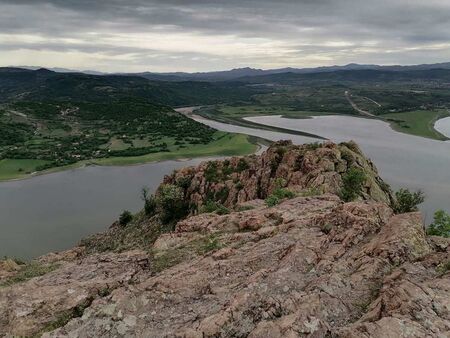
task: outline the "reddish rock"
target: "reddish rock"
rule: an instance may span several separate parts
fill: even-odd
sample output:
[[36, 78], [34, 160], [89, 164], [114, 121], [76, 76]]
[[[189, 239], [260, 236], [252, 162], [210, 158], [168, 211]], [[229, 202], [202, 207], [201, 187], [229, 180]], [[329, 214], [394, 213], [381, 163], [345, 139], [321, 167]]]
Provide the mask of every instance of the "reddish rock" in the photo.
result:
[[[201, 206], [211, 194], [229, 188], [224, 204], [230, 207], [230, 214], [222, 215], [210, 214], [194, 215], [177, 223], [174, 232], [162, 234], [150, 243], [142, 243], [144, 237], [139, 235], [162, 230], [153, 218], [143, 219], [133, 229], [111, 229], [105, 234], [96, 236], [96, 243], [124, 238], [135, 240], [138, 247], [144, 247], [147, 251], [135, 251], [93, 253], [80, 248], [60, 254], [46, 255], [40, 261], [60, 264], [57, 269], [43, 276], [0, 289], [0, 335], [35, 335], [47, 330], [43, 337], [265, 337], [448, 337], [450, 332], [450, 239], [425, 236], [420, 213], [394, 215], [390, 205], [392, 196], [377, 174], [372, 163], [364, 157], [354, 143], [338, 145], [328, 143], [322, 146], [293, 146], [287, 142], [280, 142], [259, 157], [248, 157], [246, 166], [241, 163], [241, 171], [228, 172], [231, 178], [206, 183], [205, 172], [209, 164], [204, 163], [197, 168], [185, 168], [165, 178], [165, 183], [175, 183], [184, 178], [186, 200], [192, 205]], [[351, 164], [358, 166], [368, 173], [364, 191], [357, 201], [344, 204], [336, 194], [340, 188], [341, 178]], [[260, 200], [272, 192], [279, 177], [285, 178], [289, 189], [303, 192], [304, 197], [298, 196], [268, 209]], [[255, 207], [245, 211], [233, 211], [236, 202]], [[238, 168], [240, 159], [229, 160], [229, 167]], [[312, 187], [324, 193], [314, 197], [311, 192]], [[225, 162], [217, 162], [221, 171]], [[120, 231], [126, 232], [126, 237], [120, 237]], [[239, 179], [242, 186], [235, 187]]]
[[[361, 199], [378, 201], [390, 204], [393, 199], [391, 192], [378, 175], [376, 168], [370, 160], [366, 159], [354, 142], [339, 145], [329, 142], [322, 146], [302, 145], [294, 145], [289, 141], [281, 141], [276, 143], [260, 156], [249, 156], [242, 158], [235, 158], [225, 161], [214, 161], [214, 170], [211, 169], [211, 162], [204, 162], [197, 167], [185, 168], [165, 177], [164, 184], [176, 184], [181, 181], [190, 182], [185, 191], [188, 204], [199, 208], [208, 200], [212, 199], [219, 200], [227, 207], [233, 207], [237, 204], [256, 199], [264, 199], [271, 194], [280, 178], [286, 180], [287, 187], [295, 191], [328, 193], [339, 194], [342, 184], [342, 176], [346, 173], [350, 166], [360, 167], [366, 174], [366, 189], [361, 195]], [[215, 175], [211, 181], [211, 170]]]

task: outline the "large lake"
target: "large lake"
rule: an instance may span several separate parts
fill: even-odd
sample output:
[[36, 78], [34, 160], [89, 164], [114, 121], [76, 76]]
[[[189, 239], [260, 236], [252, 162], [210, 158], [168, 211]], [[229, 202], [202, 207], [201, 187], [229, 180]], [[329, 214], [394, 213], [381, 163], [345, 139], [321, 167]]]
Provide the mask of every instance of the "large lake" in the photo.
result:
[[[128, 167], [90, 167], [35, 177], [25, 180], [0, 183], [0, 257], [4, 255], [14, 256], [27, 259], [51, 251], [63, 250], [72, 247], [82, 238], [90, 234], [105, 230], [119, 215], [124, 208], [134, 212], [141, 209], [140, 190], [144, 185], [153, 190], [159, 185], [164, 175], [180, 167], [197, 164], [206, 159], [195, 159], [187, 161], [171, 161]], [[287, 119], [276, 116], [247, 118], [254, 122], [317, 134], [337, 142], [353, 139], [359, 143], [367, 155], [374, 160], [383, 178], [395, 188], [403, 186], [413, 189], [423, 189], [428, 196], [422, 208], [428, 221], [432, 219], [433, 212], [440, 208], [450, 211], [450, 142], [436, 141], [394, 132], [386, 123], [380, 121], [346, 116], [328, 116], [311, 119]], [[219, 130], [249, 134], [272, 140], [289, 139], [298, 144], [317, 140], [301, 136], [235, 126], [195, 117], [194, 118]], [[441, 121], [440, 131], [450, 136], [450, 118], [447, 122]]]
[[435, 129], [444, 135], [450, 138], [450, 117], [449, 117], [438, 120], [435, 124]]
[[135, 166], [121, 167], [104, 167], [94, 166], [34, 177], [29, 179], [0, 183], [0, 258], [5, 255], [18, 257], [26, 259], [52, 251], [64, 250], [73, 246], [82, 238], [88, 235], [105, 230], [120, 214], [125, 209], [136, 212], [143, 208], [143, 203], [140, 199], [140, 191], [144, 185], [153, 191], [159, 185], [165, 174], [171, 173], [175, 169], [190, 165], [195, 165], [206, 159], [195, 159], [187, 161], [168, 161]]
[[[374, 161], [382, 178], [390, 184], [395, 189], [406, 187], [410, 189], [422, 189], [426, 195], [425, 203], [421, 207], [426, 221], [431, 222], [435, 209], [443, 209], [450, 212], [450, 142], [438, 141], [396, 132], [385, 122], [372, 119], [333, 115], [317, 117], [309, 119], [289, 119], [278, 116], [268, 116], [245, 118], [248, 120], [257, 123], [316, 134], [336, 142], [355, 140], [366, 154]], [[263, 137], [272, 140], [289, 139], [298, 144], [317, 141], [306, 137], [267, 131], [250, 129], [229, 125], [225, 125], [199, 117], [194, 117], [199, 121], [221, 130], [240, 132]], [[450, 136], [450, 118], [441, 120], [438, 128], [441, 132]]]

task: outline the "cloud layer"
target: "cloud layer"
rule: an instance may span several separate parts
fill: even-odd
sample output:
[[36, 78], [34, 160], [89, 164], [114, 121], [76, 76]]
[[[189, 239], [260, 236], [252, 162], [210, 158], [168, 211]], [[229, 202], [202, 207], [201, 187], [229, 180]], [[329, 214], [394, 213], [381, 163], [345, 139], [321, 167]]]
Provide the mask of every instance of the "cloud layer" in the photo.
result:
[[408, 64], [440, 62], [450, 61], [450, 2], [446, 0], [276, 0], [228, 0], [224, 1], [204, 0], [111, 0], [105, 1], [77, 0], [0, 0], [0, 65], [36, 65], [125, 72], [140, 71], [206, 71], [248, 66], [264, 68], [286, 67], [306, 67], [349, 63]]

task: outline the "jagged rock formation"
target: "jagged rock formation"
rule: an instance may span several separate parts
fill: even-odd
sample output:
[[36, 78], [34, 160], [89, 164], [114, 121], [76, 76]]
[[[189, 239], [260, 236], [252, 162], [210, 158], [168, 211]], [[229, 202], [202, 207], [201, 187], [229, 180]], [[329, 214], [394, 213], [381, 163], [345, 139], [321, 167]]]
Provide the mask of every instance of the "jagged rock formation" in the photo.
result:
[[[45, 332], [44, 337], [370, 337], [448, 337], [450, 332], [450, 239], [425, 236], [420, 213], [394, 215], [390, 206], [391, 194], [378, 176], [374, 167], [358, 152], [350, 150], [359, 159], [351, 162], [367, 171], [367, 181], [360, 200], [344, 203], [337, 195], [341, 183], [342, 149], [350, 149], [345, 145], [329, 145], [307, 150], [287, 144], [276, 170], [265, 171], [277, 150], [277, 144], [260, 157], [247, 158], [248, 166], [242, 170], [230, 172], [229, 177], [238, 176], [244, 186], [235, 192], [231, 188], [224, 203], [229, 207], [238, 202], [247, 206], [245, 211], [232, 211], [226, 215], [208, 214], [193, 215], [178, 222], [173, 232], [161, 234], [145, 247], [145, 241], [136, 242], [140, 249], [130, 250], [120, 246], [122, 253], [105, 246], [100, 253], [80, 247], [64, 253], [47, 255], [39, 259], [40, 264], [56, 266], [50, 273], [20, 283], [0, 288], [0, 334], [31, 335]], [[197, 168], [184, 169], [165, 179], [165, 183], [175, 183], [188, 176], [191, 180], [182, 180], [187, 201], [203, 204], [209, 192], [221, 184], [228, 184], [229, 178], [205, 182], [206, 163]], [[289, 187], [301, 191], [316, 189], [316, 196], [297, 196], [269, 209], [259, 198], [270, 194], [275, 177], [285, 177]], [[113, 235], [125, 243], [139, 237], [131, 235], [133, 229], [114, 228], [102, 236], [104, 240], [110, 240]], [[145, 231], [156, 230], [143, 218], [139, 218], [137, 234], [145, 238]], [[18, 268], [10, 262], [8, 276]], [[239, 159], [232, 159], [229, 166], [238, 165]], [[96, 236], [95, 243], [101, 242], [101, 236]]]
[[184, 168], [165, 178], [164, 183], [169, 184], [176, 184], [180, 182], [186, 185], [186, 196], [191, 206], [199, 207], [208, 199], [219, 199], [226, 206], [232, 206], [246, 201], [265, 198], [274, 190], [278, 178], [286, 179], [287, 187], [295, 191], [317, 190], [321, 193], [329, 193], [338, 194], [342, 185], [342, 175], [346, 173], [350, 167], [360, 168], [366, 174], [367, 178], [361, 197], [366, 200], [382, 201], [388, 204], [392, 203], [392, 196], [388, 187], [379, 176], [373, 163], [365, 157], [355, 142], [342, 143], [338, 145], [330, 142], [324, 144], [294, 145], [289, 141], [281, 141], [276, 143], [260, 156], [248, 156], [244, 158], [236, 157], [226, 161], [206, 162], [197, 167]]

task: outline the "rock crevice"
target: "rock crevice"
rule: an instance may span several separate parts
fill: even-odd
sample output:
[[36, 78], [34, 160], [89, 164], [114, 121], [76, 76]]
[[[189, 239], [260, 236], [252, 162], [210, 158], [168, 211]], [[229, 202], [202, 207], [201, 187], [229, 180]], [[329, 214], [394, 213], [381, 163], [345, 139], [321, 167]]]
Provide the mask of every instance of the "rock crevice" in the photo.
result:
[[[0, 289], [0, 334], [29, 336], [44, 332], [43, 337], [252, 337], [448, 337], [450, 330], [450, 272], [443, 268], [450, 260], [450, 239], [425, 236], [420, 213], [395, 215], [391, 209], [392, 195], [371, 164], [354, 144], [294, 147], [289, 143], [278, 143], [259, 157], [234, 158], [225, 162], [202, 163], [199, 167], [182, 169], [165, 178], [164, 184], [180, 184], [190, 205], [200, 206], [225, 186], [230, 190], [223, 202], [230, 209], [228, 214], [198, 214], [198, 210], [176, 224], [174, 231], [151, 236], [145, 231], [155, 231], [155, 216], [122, 228], [115, 227], [95, 238], [96, 243], [103, 241], [136, 241], [133, 251], [127, 246], [98, 246], [98, 252], [81, 248], [40, 258], [43, 263], [58, 263], [58, 268], [43, 275]], [[367, 179], [356, 201], [344, 203], [338, 195], [343, 175], [349, 168], [349, 162], [365, 171]], [[286, 187], [299, 193], [293, 198], [281, 200], [280, 204], [269, 208], [260, 198], [268, 196], [275, 188], [275, 181], [281, 177], [286, 180]], [[61, 314], [88, 300], [90, 304], [80, 314], [51, 327]], [[10, 276], [18, 268], [9, 261], [9, 271], [0, 276]], [[314, 188], [314, 194], [304, 194]], [[249, 208], [238, 209], [237, 204]]]

